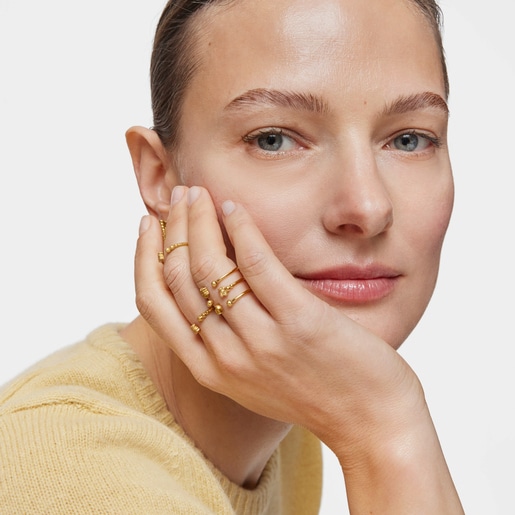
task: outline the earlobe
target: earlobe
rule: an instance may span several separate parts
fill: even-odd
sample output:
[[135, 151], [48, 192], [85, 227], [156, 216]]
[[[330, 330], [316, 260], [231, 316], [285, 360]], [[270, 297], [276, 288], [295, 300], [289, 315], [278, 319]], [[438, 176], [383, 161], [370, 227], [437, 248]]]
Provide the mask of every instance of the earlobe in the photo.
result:
[[141, 196], [150, 214], [162, 219], [167, 219], [170, 204], [171, 191], [178, 182], [175, 172], [172, 168], [170, 156], [156, 132], [150, 129], [142, 127], [131, 127], [126, 133], [126, 140], [132, 160]]

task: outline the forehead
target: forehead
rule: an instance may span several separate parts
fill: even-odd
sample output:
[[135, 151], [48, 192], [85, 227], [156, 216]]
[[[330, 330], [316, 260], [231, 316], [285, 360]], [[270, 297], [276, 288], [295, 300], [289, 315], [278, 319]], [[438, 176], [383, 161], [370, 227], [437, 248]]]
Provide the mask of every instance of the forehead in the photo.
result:
[[428, 21], [411, 0], [327, 0], [315, 3], [310, 0], [240, 0], [212, 5], [201, 12], [196, 21], [198, 33], [194, 46], [201, 62], [188, 90], [197, 96], [201, 91], [207, 101], [218, 99], [227, 102], [247, 90], [262, 88], [314, 92], [330, 99], [336, 95], [352, 97], [359, 93], [362, 97], [376, 94], [387, 98], [422, 91], [433, 91], [445, 95], [439, 49]]

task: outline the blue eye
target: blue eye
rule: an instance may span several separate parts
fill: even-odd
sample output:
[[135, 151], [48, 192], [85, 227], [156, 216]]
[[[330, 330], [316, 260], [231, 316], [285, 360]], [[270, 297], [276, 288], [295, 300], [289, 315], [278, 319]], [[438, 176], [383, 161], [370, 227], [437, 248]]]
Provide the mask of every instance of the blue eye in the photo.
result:
[[250, 134], [243, 137], [243, 141], [250, 144], [267, 153], [275, 153], [279, 154], [288, 152], [298, 147], [298, 145], [292, 137], [288, 136], [280, 129], [271, 128], [261, 130], [253, 134]]
[[283, 135], [280, 133], [274, 133], [270, 132], [272, 133], [262, 134], [256, 138], [257, 143], [260, 148], [267, 151], [276, 151], [280, 150], [283, 144]]
[[440, 147], [440, 139], [426, 135], [413, 132], [408, 132], [398, 136], [393, 139], [393, 147], [398, 150], [411, 153], [417, 151], [425, 151], [431, 144], [436, 147]]
[[[399, 150], [403, 150], [408, 152], [412, 152], [418, 149], [420, 141], [420, 137], [415, 134], [404, 134], [399, 136], [394, 139], [394, 146]], [[427, 140], [424, 141], [427, 143]]]

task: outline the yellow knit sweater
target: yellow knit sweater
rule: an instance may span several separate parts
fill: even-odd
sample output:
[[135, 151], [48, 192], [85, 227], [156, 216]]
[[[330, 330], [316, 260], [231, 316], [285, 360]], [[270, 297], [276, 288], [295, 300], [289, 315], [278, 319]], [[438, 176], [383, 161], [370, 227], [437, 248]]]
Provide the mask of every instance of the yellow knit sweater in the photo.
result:
[[122, 515], [181, 514], [296, 514], [318, 514], [321, 484], [321, 461], [320, 444], [310, 433], [295, 427], [281, 444], [268, 463], [257, 487], [253, 490], [246, 490], [232, 483], [203, 456], [175, 421], [131, 348], [119, 335], [115, 324], [98, 328], [83, 342], [61, 350], [31, 368], [0, 391], [0, 513], [9, 515], [48, 514], [118, 514]]

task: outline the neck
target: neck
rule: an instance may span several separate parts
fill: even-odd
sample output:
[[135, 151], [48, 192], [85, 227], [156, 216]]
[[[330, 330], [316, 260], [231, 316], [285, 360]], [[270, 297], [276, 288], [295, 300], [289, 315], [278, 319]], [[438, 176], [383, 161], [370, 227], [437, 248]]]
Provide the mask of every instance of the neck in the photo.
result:
[[213, 464], [233, 482], [248, 489], [256, 486], [267, 462], [291, 426], [259, 415], [248, 410], [227, 397], [207, 389], [198, 383], [187, 368], [164, 341], [159, 338], [143, 318], [139, 317], [120, 332], [122, 337], [132, 346], [175, 419], [195, 444]]

